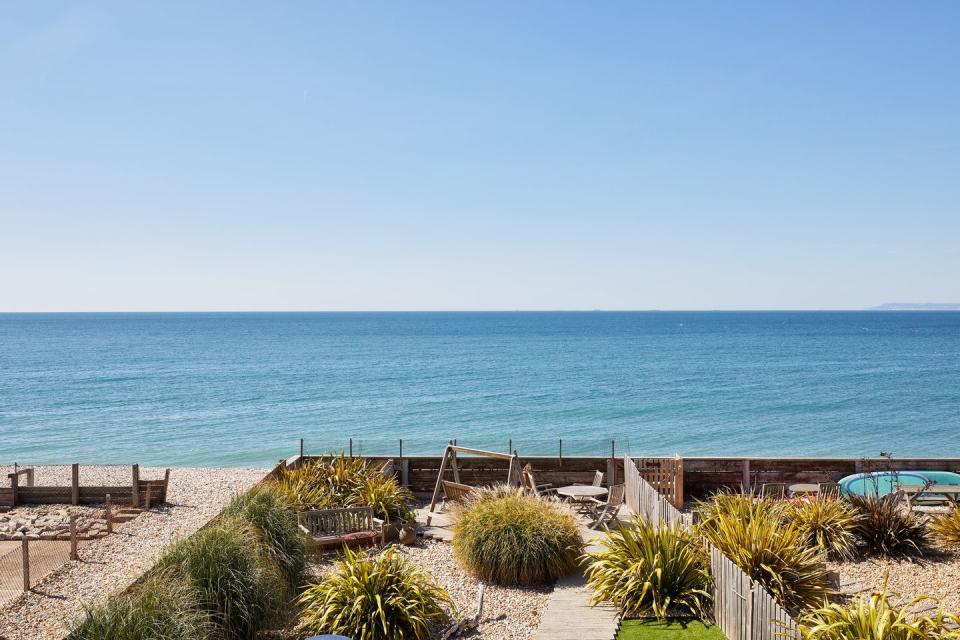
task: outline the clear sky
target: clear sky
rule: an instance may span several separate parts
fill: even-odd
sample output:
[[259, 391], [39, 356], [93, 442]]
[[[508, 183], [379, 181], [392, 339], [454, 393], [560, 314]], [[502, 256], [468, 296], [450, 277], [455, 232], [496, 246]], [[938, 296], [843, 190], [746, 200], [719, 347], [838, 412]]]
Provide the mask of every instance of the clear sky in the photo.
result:
[[223, 2], [5, 2], [0, 9], [0, 310], [714, 309], [855, 308], [896, 301], [960, 302], [960, 3], [956, 2], [764, 2]]

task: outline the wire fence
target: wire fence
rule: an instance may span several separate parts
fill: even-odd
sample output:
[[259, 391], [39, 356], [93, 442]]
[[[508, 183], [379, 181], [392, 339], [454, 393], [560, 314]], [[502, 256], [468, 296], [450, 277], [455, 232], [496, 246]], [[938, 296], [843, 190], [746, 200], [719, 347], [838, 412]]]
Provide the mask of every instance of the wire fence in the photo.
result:
[[72, 539], [54, 540], [24, 537], [20, 539], [0, 542], [0, 605], [36, 587], [47, 576], [68, 562], [79, 557], [79, 548], [83, 543], [76, 534]]
[[294, 443], [294, 452], [310, 456], [337, 454], [360, 456], [417, 457], [442, 455], [447, 444], [454, 443], [479, 449], [502, 452], [517, 452], [520, 456], [545, 457], [618, 457], [628, 452], [624, 440], [589, 438], [505, 438], [484, 436], [472, 437], [440, 436], [433, 438], [374, 438], [363, 436], [352, 437], [347, 436], [337, 441], [304, 438], [301, 445]]

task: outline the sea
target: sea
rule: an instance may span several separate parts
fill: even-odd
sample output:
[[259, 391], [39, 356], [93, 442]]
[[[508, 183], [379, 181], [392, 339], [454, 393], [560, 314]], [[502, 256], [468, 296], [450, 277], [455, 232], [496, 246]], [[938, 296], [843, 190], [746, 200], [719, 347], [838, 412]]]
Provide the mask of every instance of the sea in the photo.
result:
[[0, 314], [0, 464], [129, 464], [183, 466], [266, 466], [303, 450], [307, 453], [439, 455], [447, 442], [526, 455], [629, 455], [864, 456], [960, 456], [960, 312], [867, 311], [863, 312], [606, 312], [196, 313]]

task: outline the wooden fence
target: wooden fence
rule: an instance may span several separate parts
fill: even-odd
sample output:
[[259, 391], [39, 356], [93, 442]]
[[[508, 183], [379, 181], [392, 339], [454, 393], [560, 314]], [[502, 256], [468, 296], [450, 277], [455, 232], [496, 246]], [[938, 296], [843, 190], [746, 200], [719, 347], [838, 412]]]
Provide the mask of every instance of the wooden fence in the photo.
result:
[[[0, 492], [0, 506], [15, 506], [19, 504], [102, 504], [109, 493], [114, 504], [128, 504], [139, 507], [143, 504], [156, 504], [166, 502], [170, 471], [168, 468], [162, 479], [150, 480], [142, 480], [139, 476], [139, 465], [131, 465], [131, 484], [120, 486], [82, 486], [79, 482], [79, 465], [72, 465], [71, 473], [72, 481], [70, 486], [36, 486], [33, 481], [33, 468], [22, 469], [7, 476], [11, 485]], [[25, 486], [20, 483], [21, 476], [25, 476], [28, 482]]]
[[[715, 622], [729, 640], [789, 640], [799, 638], [795, 622], [791, 617], [760, 584], [754, 581], [733, 562], [711, 544], [704, 540], [710, 554], [714, 616]], [[627, 506], [649, 523], [655, 526], [676, 524], [688, 528], [692, 526], [692, 517], [680, 511], [648, 481], [642, 476], [639, 466], [645, 463], [624, 457], [625, 498]]]
[[[627, 506], [636, 513], [642, 515], [644, 520], [657, 526], [663, 523], [670, 525], [679, 524], [687, 527], [692, 523], [690, 514], [686, 514], [677, 509], [667, 497], [659, 492], [656, 487], [645, 478], [640, 469], [641, 465], [647, 465], [649, 470], [649, 459], [632, 459], [625, 456], [623, 461], [625, 488], [625, 498]], [[665, 478], [666, 472], [657, 467], [657, 476], [662, 479], [661, 486], [665, 486], [676, 496], [676, 483], [675, 479], [669, 481]]]
[[671, 458], [632, 458], [642, 478], [653, 487], [661, 496], [678, 509], [684, 509], [684, 460], [678, 455]]
[[713, 604], [715, 623], [729, 640], [786, 640], [799, 638], [796, 622], [776, 601], [762, 585], [753, 580], [732, 561], [710, 543], [706, 542], [710, 554], [711, 572], [713, 583]]

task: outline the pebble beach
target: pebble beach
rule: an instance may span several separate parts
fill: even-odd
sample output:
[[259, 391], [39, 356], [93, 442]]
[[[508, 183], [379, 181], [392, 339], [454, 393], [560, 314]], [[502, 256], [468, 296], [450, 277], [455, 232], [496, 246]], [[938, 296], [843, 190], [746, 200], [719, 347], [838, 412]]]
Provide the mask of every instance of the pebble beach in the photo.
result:
[[[250, 488], [266, 475], [266, 469], [220, 468], [174, 468], [171, 473], [167, 504], [117, 526], [113, 535], [90, 541], [80, 551], [80, 560], [68, 562], [45, 578], [30, 592], [0, 606], [0, 637], [4, 640], [59, 640], [65, 637], [71, 624], [83, 615], [85, 605], [100, 603], [131, 584], [153, 565], [170, 542], [194, 533], [212, 519], [234, 495]], [[130, 467], [81, 467], [81, 484], [120, 485], [130, 482]], [[70, 467], [66, 466], [35, 467], [37, 485], [69, 484]], [[140, 472], [143, 479], [161, 478], [165, 469], [141, 467]], [[0, 469], [4, 474], [12, 472], [12, 468]]]

